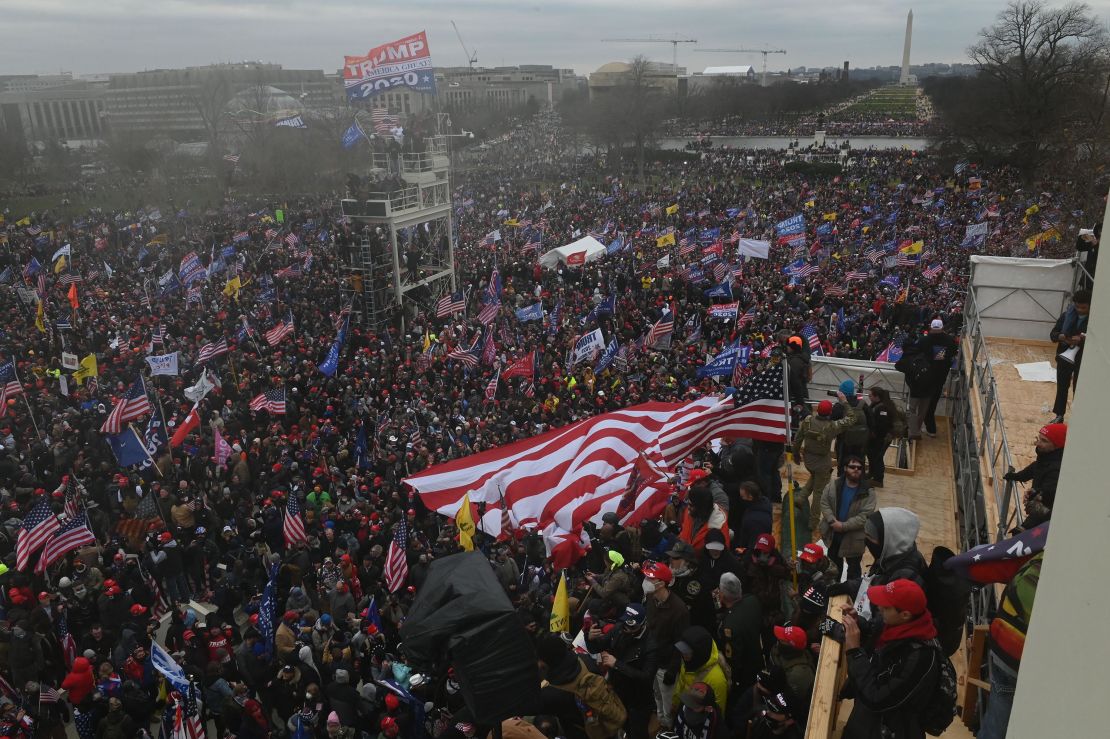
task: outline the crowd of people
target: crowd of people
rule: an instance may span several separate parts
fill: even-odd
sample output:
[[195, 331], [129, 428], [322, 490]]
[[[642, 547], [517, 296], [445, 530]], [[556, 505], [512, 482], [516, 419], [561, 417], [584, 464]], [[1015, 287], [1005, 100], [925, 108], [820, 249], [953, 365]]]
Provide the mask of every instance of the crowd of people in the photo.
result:
[[[785, 169], [773, 152], [710, 151], [690, 161], [656, 164], [650, 186], [636, 187], [593, 158], [566, 160], [557, 118], [541, 115], [518, 129], [455, 184], [456, 266], [463, 309], [439, 316], [431, 299], [405, 321], [375, 330], [352, 321], [341, 267], [352, 244], [382, 236], [323, 200], [244, 202], [86, 213], [76, 218], [6, 212], [0, 263], [0, 309], [4, 313], [0, 445], [1, 539], [0, 734], [62, 737], [70, 720], [80, 739], [125, 739], [205, 721], [221, 737], [469, 737], [487, 729], [468, 722], [454, 673], [425, 674], [407, 661], [399, 630], [434, 561], [461, 551], [454, 525], [426, 508], [403, 479], [424, 469], [639, 402], [686, 400], [720, 392], [767, 362], [787, 361], [804, 434], [796, 448], [815, 476], [802, 552], [785, 551], [773, 534], [774, 507], [782, 505], [781, 444], [745, 441], [696, 453], [664, 514], [629, 529], [612, 513], [592, 529], [593, 547], [569, 573], [579, 649], [546, 629], [558, 578], [536, 534], [517, 530], [479, 543], [534, 641], [547, 685], [534, 721], [504, 727], [534, 737], [645, 737], [653, 727], [698, 737], [802, 735], [829, 596], [858, 584], [864, 551], [871, 552], [871, 618], [846, 617], [843, 633], [856, 702], [847, 736], [920, 736], [921, 722], [894, 726], [887, 715], [898, 697], [879, 678], [884, 664], [905, 663], [907, 693], [923, 708], [943, 666], [929, 645], [939, 634], [926, 608], [915, 514], [874, 504], [883, 477], [880, 448], [896, 435], [932, 433], [933, 383], [905, 419], [881, 392], [862, 404], [849, 381], [837, 402], [805, 403], [810, 354], [872, 359], [929, 350], [959, 331], [968, 252], [1007, 254], [1068, 205], [1043, 187], [1029, 200], [1009, 170], [939, 172], [927, 154], [868, 151], [843, 176], [817, 181]], [[609, 246], [605, 257], [576, 266], [539, 267], [538, 254], [589, 233]], [[625, 348], [608, 369], [568, 360], [579, 336], [595, 327]], [[697, 370], [728, 345], [744, 348], [751, 361], [726, 378], [703, 377]], [[534, 376], [498, 381], [497, 370], [532, 352]], [[767, 258], [737, 256], [741, 238], [771, 242]], [[405, 232], [409, 251], [436, 250], [430, 230]], [[542, 302], [543, 321], [518, 321], [514, 312]], [[667, 341], [644, 342], [650, 328], [670, 317]], [[173, 355], [175, 370], [154, 373], [147, 357]], [[709, 306], [739, 303], [726, 321], [706, 315]], [[120, 466], [132, 442], [139, 444], [142, 462]], [[780, 226], [801, 214], [802, 239]], [[984, 238], [966, 239], [966, 228], [989, 223]], [[388, 553], [397, 544], [405, 564], [400, 576]], [[482, 307], [499, 301], [501, 311], [482, 324]], [[476, 362], [451, 358], [474, 347]], [[726, 283], [728, 297], [706, 296]]]

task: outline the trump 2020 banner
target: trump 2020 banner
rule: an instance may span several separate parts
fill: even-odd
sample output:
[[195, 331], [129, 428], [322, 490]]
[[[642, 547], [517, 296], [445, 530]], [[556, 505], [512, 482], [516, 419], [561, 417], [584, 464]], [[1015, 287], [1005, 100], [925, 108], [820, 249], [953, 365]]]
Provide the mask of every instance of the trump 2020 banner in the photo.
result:
[[425, 32], [421, 32], [374, 48], [364, 56], [346, 56], [343, 71], [345, 89], [348, 101], [366, 99], [399, 87], [405, 87], [420, 92], [436, 93], [435, 77]]

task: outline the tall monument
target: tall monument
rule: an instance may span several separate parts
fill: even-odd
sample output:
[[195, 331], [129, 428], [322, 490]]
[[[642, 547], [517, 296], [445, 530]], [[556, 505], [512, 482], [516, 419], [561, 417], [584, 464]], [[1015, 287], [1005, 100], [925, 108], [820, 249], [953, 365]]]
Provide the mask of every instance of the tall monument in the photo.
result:
[[902, 64], [899, 82], [900, 85], [909, 85], [914, 83], [910, 74], [910, 59], [912, 36], [913, 14], [912, 9], [908, 13], [906, 26]]

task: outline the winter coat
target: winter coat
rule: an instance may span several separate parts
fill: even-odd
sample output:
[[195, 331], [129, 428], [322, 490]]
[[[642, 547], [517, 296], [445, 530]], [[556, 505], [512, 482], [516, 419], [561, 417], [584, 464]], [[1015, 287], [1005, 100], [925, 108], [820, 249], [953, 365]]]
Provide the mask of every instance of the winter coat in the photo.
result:
[[79, 707], [84, 701], [95, 690], [95, 683], [91, 663], [84, 657], [77, 657], [74, 661], [71, 670], [63, 680], [61, 688], [68, 691], [70, 703]]
[[853, 649], [846, 653], [851, 694], [855, 702], [842, 736], [843, 739], [922, 739], [927, 735], [921, 725], [921, 712], [931, 696], [940, 676], [940, 651], [917, 640], [907, 639], [888, 643], [870, 655], [862, 649]]
[[683, 632], [682, 641], [690, 646], [693, 654], [689, 660], [684, 660], [676, 682], [671, 707], [676, 710], [681, 704], [681, 696], [696, 682], [704, 682], [713, 689], [717, 708], [723, 714], [725, 710], [728, 693], [728, 680], [720, 663], [720, 655], [710, 633], [700, 626], [693, 626]]
[[[862, 556], [865, 550], [865, 542], [864, 527], [868, 517], [877, 509], [877, 502], [875, 493], [868, 485], [867, 481], [861, 477], [858, 490], [849, 508], [844, 530], [840, 534], [839, 556], [843, 558]], [[821, 508], [821, 532], [823, 540], [831, 543], [834, 535], [831, 525], [837, 518], [846, 478], [842, 476], [830, 480], [822, 493], [820, 502]]]
[[570, 654], [549, 674], [549, 682], [553, 687], [573, 694], [585, 714], [585, 730], [589, 739], [608, 739], [616, 735], [627, 719], [627, 713], [625, 707], [610, 685], [604, 678], [589, 671], [577, 656]]

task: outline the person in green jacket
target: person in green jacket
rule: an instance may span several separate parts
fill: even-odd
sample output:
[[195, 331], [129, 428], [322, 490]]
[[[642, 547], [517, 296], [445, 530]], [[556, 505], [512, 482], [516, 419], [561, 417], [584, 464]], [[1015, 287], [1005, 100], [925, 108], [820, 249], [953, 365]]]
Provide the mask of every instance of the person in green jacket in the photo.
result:
[[723, 715], [726, 707], [728, 691], [728, 679], [722, 666], [718, 650], [710, 633], [703, 626], [691, 626], [684, 631], [680, 640], [675, 646], [682, 658], [682, 664], [675, 687], [672, 703], [672, 716], [676, 712], [681, 701], [681, 696], [696, 682], [704, 682], [713, 689], [718, 710]]

